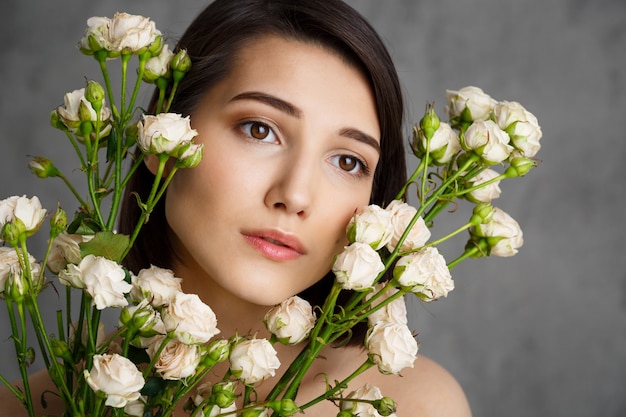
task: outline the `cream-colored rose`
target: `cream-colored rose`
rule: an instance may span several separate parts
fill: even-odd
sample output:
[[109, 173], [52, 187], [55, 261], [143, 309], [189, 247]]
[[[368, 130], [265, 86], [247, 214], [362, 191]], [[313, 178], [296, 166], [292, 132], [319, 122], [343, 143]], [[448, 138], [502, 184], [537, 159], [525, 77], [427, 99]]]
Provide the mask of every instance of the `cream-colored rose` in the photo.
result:
[[[194, 345], [186, 344], [176, 339], [171, 339], [161, 352], [154, 366], [155, 369], [163, 379], [170, 380], [177, 380], [186, 378], [194, 374], [201, 360], [201, 351], [199, 345], [195, 344]], [[159, 349], [164, 337], [156, 337], [154, 343], [148, 347], [147, 352], [152, 360]]]
[[279, 368], [280, 362], [276, 352], [269, 341], [265, 339], [250, 339], [238, 343], [232, 348], [229, 359], [232, 373], [246, 384], [251, 385], [257, 383], [275, 375], [275, 371]]
[[178, 159], [176, 163], [176, 167], [185, 168], [192, 168], [198, 165], [201, 161], [203, 157], [204, 151], [204, 144], [187, 143], [180, 148], [180, 153]]
[[[383, 307], [371, 313], [368, 317], [368, 322], [371, 327], [379, 323], [393, 323], [408, 324], [406, 303], [403, 295], [402, 296], [388, 303]], [[386, 291], [375, 299], [371, 307], [374, 308], [398, 292], [398, 288], [392, 287]], [[376, 283], [374, 291], [367, 294], [366, 299], [367, 301], [379, 293], [385, 285], [384, 283]]]
[[446, 297], [448, 293], [454, 289], [454, 284], [445, 260], [436, 248], [432, 247], [428, 247], [417, 252], [401, 257], [394, 268], [393, 274], [394, 278], [401, 287], [408, 288], [420, 298], [424, 301], [431, 301], [442, 297]]
[[129, 401], [124, 407], [124, 414], [134, 417], [143, 417], [145, 410], [145, 402], [146, 398], [142, 396], [138, 399], [133, 401]]
[[131, 297], [134, 301], [139, 301], [144, 299], [148, 299], [153, 307], [160, 307], [169, 304], [174, 297], [182, 290], [182, 279], [175, 276], [171, 270], [157, 267], [152, 265], [148, 268], [140, 270], [137, 276], [132, 276], [131, 281], [133, 286], [130, 293]]
[[[24, 277], [16, 251], [13, 247], [0, 246], [0, 294], [2, 294], [7, 286], [11, 285], [15, 285], [17, 286], [16, 290], [22, 295], [24, 284], [23, 279]], [[37, 279], [41, 271], [41, 266], [38, 264], [33, 256], [29, 254], [30, 269], [32, 278]]]
[[57, 274], [67, 267], [68, 264], [78, 264], [81, 260], [79, 244], [86, 242], [92, 239], [93, 235], [68, 234], [67, 232], [62, 232], [52, 243], [50, 254], [48, 258], [47, 266], [53, 273]]
[[[378, 387], [366, 383], [365, 385], [348, 394], [345, 399], [341, 401], [340, 405], [341, 411], [350, 411], [354, 416], [365, 417], [381, 417], [377, 410], [369, 403], [365, 402], [350, 401], [350, 399], [357, 400], [368, 400], [370, 401], [382, 399], [383, 397], [382, 393]], [[395, 413], [387, 415], [392, 417], [396, 417]]]
[[480, 120], [474, 122], [466, 131], [464, 137], [464, 145], [467, 149], [471, 149], [479, 155], [487, 164], [497, 164], [507, 159], [513, 150], [513, 147], [509, 145], [510, 139], [507, 133], [498, 127], [493, 121], [489, 120], [485, 121]]
[[[474, 202], [481, 202], [488, 203], [500, 196], [501, 192], [499, 185], [500, 181], [499, 180], [483, 186], [469, 193], [469, 198]], [[494, 170], [490, 169], [485, 169], [470, 180], [473, 186], [477, 186], [488, 182], [499, 176], [500, 174]]]
[[169, 45], [165, 44], [162, 48], [160, 54], [149, 59], [145, 65], [143, 79], [147, 82], [152, 82], [161, 77], [166, 78], [170, 72], [170, 62], [174, 56], [173, 52], [169, 49]]
[[377, 365], [380, 372], [384, 374], [397, 374], [403, 369], [408, 367], [412, 368], [418, 351], [418, 344], [409, 328], [406, 324], [396, 323], [385, 323], [384, 322], [375, 325], [368, 330], [365, 343], [368, 350], [369, 358]]
[[518, 102], [501, 101], [494, 108], [494, 120], [500, 128], [509, 134], [513, 145], [524, 157], [531, 158], [536, 155], [540, 148], [540, 140], [542, 136], [542, 132], [537, 119], [533, 114], [529, 112]]
[[138, 15], [132, 15], [125, 13], [116, 13], [110, 21], [109, 25], [108, 38], [113, 51], [120, 51], [128, 50], [132, 52], [136, 52], [148, 47], [162, 34], [156, 28], [155, 23], [148, 18]]
[[370, 289], [373, 285], [375, 280], [380, 272], [384, 271], [384, 266], [379, 255], [370, 245], [364, 243], [356, 242], [344, 248], [343, 252], [338, 255], [333, 265], [332, 270], [336, 276], [337, 280], [341, 285], [343, 289], [359, 291], [364, 291]]
[[[56, 111], [64, 125], [72, 132], [77, 134], [81, 133], [79, 129], [81, 122], [88, 121], [97, 122], [97, 114], [91, 103], [85, 97], [85, 87], [65, 94], [64, 99], [64, 105], [57, 107]], [[103, 99], [103, 105], [100, 111], [100, 119], [102, 123], [102, 128], [100, 132], [101, 137], [108, 135], [111, 130], [111, 126], [109, 122], [112, 114], [110, 108], [106, 107]]]
[[494, 207], [491, 221], [485, 224], [480, 224], [473, 229], [472, 233], [479, 236], [488, 238], [490, 250], [490, 254], [502, 257], [509, 257], [515, 255], [523, 244], [523, 233], [517, 221], [501, 209]]
[[346, 229], [348, 238], [350, 242], [358, 242], [368, 244], [375, 250], [384, 247], [391, 238], [392, 234], [391, 214], [386, 210], [376, 205], [368, 205], [360, 212], [352, 217]]
[[195, 294], [187, 294], [179, 292], [161, 312], [163, 322], [168, 333], [173, 331], [175, 335], [182, 343], [193, 344], [207, 343], [214, 336], [220, 332], [217, 327], [217, 320], [215, 314], [211, 308], [200, 300], [199, 296]]
[[481, 89], [473, 86], [467, 86], [457, 91], [451, 90], [446, 90], [447, 106], [447, 112], [451, 118], [458, 117], [465, 121], [488, 120], [494, 107], [497, 102]]
[[109, 29], [110, 19], [106, 17], [99, 17], [95, 16], [87, 19], [87, 28], [79, 44], [79, 48], [84, 52], [94, 52], [102, 49], [109, 50], [113, 49], [108, 37]]
[[40, 201], [36, 195], [29, 199], [25, 196], [13, 196], [0, 201], [0, 229], [7, 223], [12, 221], [17, 218], [22, 221], [26, 229], [27, 235], [31, 235], [39, 229], [45, 218], [46, 210], [42, 208]]
[[314, 327], [316, 318], [309, 302], [297, 296], [293, 296], [274, 307], [265, 315], [264, 322], [268, 330], [277, 337], [281, 343], [290, 344], [297, 344], [304, 340], [309, 334]]
[[165, 333], [164, 327], [160, 329], [155, 329], [155, 325], [159, 327], [164, 326], [159, 312], [150, 305], [148, 299], [144, 299], [139, 304], [123, 308], [118, 323], [120, 327], [125, 326], [132, 329], [134, 331], [141, 337], [151, 337]]
[[68, 264], [68, 268], [60, 273], [59, 277], [63, 283], [68, 282], [77, 288], [84, 288], [79, 285], [82, 282], [87, 293], [93, 298], [93, 302], [97, 309], [101, 310], [108, 307], [122, 307], [129, 304], [124, 295], [129, 292], [132, 286], [125, 281], [125, 273], [120, 265], [103, 257], [91, 255], [87, 255], [77, 266]]
[[105, 405], [116, 408], [125, 407], [128, 402], [137, 400], [140, 396], [140, 391], [145, 384], [142, 374], [130, 360], [118, 354], [106, 354], [102, 355], [94, 355], [93, 360], [93, 365], [90, 371], [84, 370], [85, 378], [90, 387], [96, 392], [102, 391], [106, 396]]
[[185, 144], [190, 142], [197, 135], [197, 131], [191, 128], [189, 117], [183, 117], [179, 114], [169, 113], [161, 113], [155, 116], [143, 115], [143, 121], [138, 123], [138, 136], [137, 143], [141, 150], [148, 153], [157, 154], [165, 153], [174, 157], [178, 157], [180, 148]]
[[[413, 206], [399, 200], [394, 200], [387, 206], [386, 210], [390, 212], [393, 231], [392, 237], [387, 245], [387, 249], [391, 252], [395, 249], [402, 235], [417, 212]], [[430, 229], [426, 225], [423, 219], [419, 217], [404, 241], [401, 247], [401, 251], [407, 251], [421, 247], [427, 242], [431, 235]]]
[[447, 163], [457, 154], [462, 150], [458, 134], [456, 133], [448, 123], [441, 122], [439, 127], [434, 133], [428, 144], [425, 136], [422, 134], [420, 138], [421, 142], [420, 146], [425, 152], [429, 144], [429, 155], [436, 163], [442, 165]]

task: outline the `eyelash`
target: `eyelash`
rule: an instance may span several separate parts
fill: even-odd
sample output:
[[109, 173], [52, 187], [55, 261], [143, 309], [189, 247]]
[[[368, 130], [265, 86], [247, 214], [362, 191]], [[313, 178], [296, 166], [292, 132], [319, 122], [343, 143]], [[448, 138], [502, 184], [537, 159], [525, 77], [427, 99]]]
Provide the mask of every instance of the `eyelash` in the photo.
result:
[[[330, 157], [336, 167], [340, 169], [341, 171], [356, 177], [366, 177], [370, 175], [370, 170], [364, 160], [352, 154], [341, 154]], [[274, 129], [264, 122], [256, 120], [244, 121], [238, 125], [238, 129], [248, 138], [253, 141], [264, 142], [266, 138], [261, 139], [256, 137], [251, 133], [250, 129], [255, 125], [263, 129], [267, 129], [268, 133], [276, 137]], [[359, 168], [358, 172], [354, 173], [350, 170], [345, 170], [339, 166], [339, 158], [349, 158], [355, 161]]]

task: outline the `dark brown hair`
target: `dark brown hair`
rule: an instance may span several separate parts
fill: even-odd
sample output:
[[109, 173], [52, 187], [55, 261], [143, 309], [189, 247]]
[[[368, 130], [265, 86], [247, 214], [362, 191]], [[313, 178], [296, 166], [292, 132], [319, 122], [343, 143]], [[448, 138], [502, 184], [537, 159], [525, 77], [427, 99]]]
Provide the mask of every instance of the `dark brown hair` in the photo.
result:
[[[403, 99], [395, 67], [383, 43], [375, 31], [358, 12], [340, 0], [215, 0], [193, 21], [180, 40], [176, 49], [186, 49], [192, 60], [192, 68], [181, 83], [169, 111], [190, 115], [202, 97], [217, 83], [228, 75], [237, 54], [242, 52], [247, 44], [264, 35], [275, 35], [290, 39], [317, 44], [339, 55], [365, 75], [373, 91], [381, 133], [381, 155], [374, 177], [373, 187], [370, 202], [383, 206], [392, 200], [406, 179], [402, 118], [403, 114]], [[169, 241], [163, 200], [153, 211], [125, 261], [125, 265], [134, 272], [153, 265], [171, 269], [174, 254]], [[145, 199], [153, 180], [152, 174], [142, 165], [126, 187], [119, 232], [130, 234], [141, 212], [132, 193], [137, 193]], [[322, 303], [334, 278], [330, 273], [318, 283], [300, 294], [316, 306]]]

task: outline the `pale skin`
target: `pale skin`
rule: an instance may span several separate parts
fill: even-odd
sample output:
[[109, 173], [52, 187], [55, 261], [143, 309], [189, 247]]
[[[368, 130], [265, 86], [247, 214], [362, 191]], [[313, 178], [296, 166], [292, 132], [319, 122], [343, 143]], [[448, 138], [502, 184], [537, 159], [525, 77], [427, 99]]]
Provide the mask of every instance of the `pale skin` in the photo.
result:
[[[345, 226], [354, 212], [368, 203], [379, 153], [380, 131], [370, 88], [362, 74], [337, 55], [317, 45], [267, 35], [251, 43], [236, 61], [232, 72], [207, 93], [192, 116], [192, 126], [200, 132], [197, 141], [205, 144], [205, 158], [197, 168], [179, 172], [168, 190], [166, 212], [178, 261], [173, 269], [183, 280], [183, 291], [198, 294], [216, 313], [221, 335], [248, 333], [269, 337], [261, 321], [269, 307], [313, 284], [331, 268], [333, 256], [345, 246]], [[403, 370], [400, 376], [386, 376], [371, 368], [351, 382], [347, 392], [369, 383], [398, 402], [397, 416], [471, 416], [467, 400], [458, 383], [447, 371], [426, 357], [419, 356], [414, 367]], [[366, 352], [360, 347], [326, 348], [303, 381], [296, 402], [303, 403], [321, 394], [325, 387], [325, 374], [330, 382], [343, 379], [366, 360]], [[7, 415], [25, 415], [24, 411], [7, 390], [1, 389], [0, 400]], [[339, 410], [330, 402], [326, 401], [306, 410], [306, 416], [334, 416]], [[302, 347], [279, 345], [275, 346], [283, 364], [291, 363]], [[31, 378], [36, 391], [41, 391], [51, 384], [43, 372]], [[257, 389], [259, 397], [264, 397], [276, 379], [263, 382]], [[60, 414], [53, 398], [49, 395], [50, 407], [45, 413]], [[156, 158], [147, 158], [150, 170], [156, 170]], [[214, 378], [220, 379], [226, 365], [216, 370]], [[180, 409], [175, 415], [185, 415]]]

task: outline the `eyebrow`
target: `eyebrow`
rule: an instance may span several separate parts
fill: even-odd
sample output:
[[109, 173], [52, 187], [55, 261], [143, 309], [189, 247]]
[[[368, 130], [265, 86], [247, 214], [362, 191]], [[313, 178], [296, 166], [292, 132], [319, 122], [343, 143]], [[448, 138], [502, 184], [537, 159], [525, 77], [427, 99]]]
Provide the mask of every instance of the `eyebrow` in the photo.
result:
[[[232, 98], [231, 101], [244, 100], [255, 100], [268, 105], [290, 116], [300, 119], [303, 115], [303, 111], [294, 105], [277, 97], [261, 92], [252, 91], [250, 92], [244, 92], [237, 95]], [[380, 154], [381, 150], [379, 142], [369, 135], [357, 129], [351, 128], [345, 128], [340, 131], [340, 135], [352, 139], [356, 140], [372, 147]]]
[[244, 100], [256, 100], [275, 108], [280, 111], [298, 119], [302, 118], [303, 112], [298, 108], [292, 104], [277, 97], [263, 93], [259, 92], [245, 92], [237, 95], [231, 99], [231, 101]]

